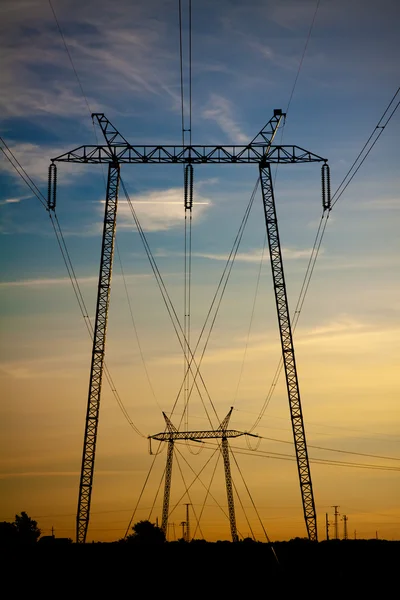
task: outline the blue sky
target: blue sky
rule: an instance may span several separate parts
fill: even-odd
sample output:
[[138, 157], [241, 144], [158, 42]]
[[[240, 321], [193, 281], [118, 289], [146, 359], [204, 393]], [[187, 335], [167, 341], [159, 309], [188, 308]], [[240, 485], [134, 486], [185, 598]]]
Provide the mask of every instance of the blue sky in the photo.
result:
[[[399, 356], [399, 221], [398, 116], [397, 112], [332, 212], [295, 340], [309, 443], [372, 454], [399, 457], [397, 372]], [[0, 520], [24, 509], [38, 515], [72, 514], [75, 510], [91, 346], [46, 212], [2, 154], [0, 162], [1, 350], [3, 458], [1, 470], [5, 495]], [[192, 2], [192, 139], [194, 144], [248, 143], [270, 118], [275, 108], [287, 108], [317, 3], [313, 1]], [[333, 191], [339, 185], [398, 87], [398, 1], [320, 1], [281, 139], [329, 158]], [[52, 1], [91, 112], [103, 112], [132, 144], [180, 144], [181, 136], [178, 1]], [[1, 8], [0, 134], [44, 194], [46, 189], [49, 159], [81, 145], [97, 143], [89, 112], [69, 60], [49, 4], [43, 1], [3, 0]], [[163, 429], [160, 407], [169, 411], [182, 376], [182, 358], [126, 203], [120, 201], [117, 241], [142, 348], [159, 404], [152, 398], [134, 335], [118, 257], [114, 269], [107, 352], [107, 362], [133, 420], [146, 435]], [[204, 371], [221, 418], [234, 402], [233, 427], [248, 430], [257, 416], [279, 359], [279, 343], [269, 266], [265, 259], [250, 335], [247, 340], [264, 236], [261, 200], [258, 195], [210, 343]], [[257, 177], [256, 166], [215, 166], [195, 167], [195, 203], [193, 215], [193, 332], [199, 332]], [[178, 312], [183, 313], [183, 209], [182, 168], [173, 166], [123, 166], [122, 174]], [[102, 167], [61, 164], [59, 170], [57, 213], [90, 314], [94, 314], [104, 192]], [[276, 194], [290, 305], [295, 305], [321, 214], [320, 165], [281, 165], [276, 172]], [[146, 441], [133, 437], [109, 390], [104, 387], [93, 511], [122, 510], [133, 505], [149, 465]], [[340, 504], [367, 537], [380, 524], [384, 536], [397, 537], [395, 472], [313, 466], [315, 493], [320, 517], [333, 504]], [[304, 535], [296, 473], [291, 463], [242, 457], [259, 506], [280, 505], [282, 511], [264, 510], [276, 539]], [[286, 391], [281, 380], [258, 432], [266, 436], [291, 440]], [[123, 533], [127, 513], [117, 513], [115, 528], [108, 520], [93, 525], [93, 539], [113, 539]], [[183, 32], [186, 99], [188, 89], [187, 28]], [[193, 418], [205, 427], [198, 399], [194, 399]], [[261, 448], [284, 452], [283, 444], [263, 441]], [[55, 520], [72, 536], [73, 518]], [[229, 526], [216, 518], [213, 528], [223, 537]], [[183, 23], [187, 25], [187, 2], [183, 2]]]

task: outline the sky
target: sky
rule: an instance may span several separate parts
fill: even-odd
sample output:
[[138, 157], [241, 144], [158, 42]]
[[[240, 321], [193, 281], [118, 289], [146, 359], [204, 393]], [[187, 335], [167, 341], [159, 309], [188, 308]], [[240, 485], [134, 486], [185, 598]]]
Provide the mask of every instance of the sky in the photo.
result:
[[[399, 115], [397, 111], [356, 175], [331, 212], [294, 338], [320, 539], [325, 539], [325, 513], [333, 520], [333, 504], [348, 518], [349, 537], [400, 539], [399, 332]], [[192, 1], [192, 144], [247, 144], [279, 108], [287, 112], [285, 128], [276, 135], [280, 143], [295, 144], [330, 160], [332, 191], [337, 189], [398, 88], [400, 6], [396, 0], [320, 0], [315, 0]], [[182, 139], [178, 1], [51, 0], [73, 64], [73, 68], [48, 1], [3, 0], [0, 9], [0, 135], [44, 195], [50, 159], [84, 144], [102, 143], [100, 129], [92, 124], [90, 112], [102, 112], [131, 144], [180, 144]], [[0, 520], [11, 520], [23, 510], [37, 520], [44, 533], [73, 538], [92, 346], [47, 212], [2, 154], [0, 161], [0, 301], [1, 317]], [[106, 380], [103, 384], [89, 540], [112, 541], [123, 537], [136, 505], [134, 520], [161, 518], [162, 479], [166, 455], [150, 456], [147, 436], [164, 430], [163, 410], [169, 415], [182, 382], [184, 367], [182, 352], [124, 197], [120, 197], [105, 361], [124, 405], [141, 436], [128, 424]], [[261, 197], [258, 191], [200, 369], [220, 420], [232, 407], [231, 428], [251, 431], [263, 406], [281, 355], [268, 252], [263, 252], [265, 231]], [[268, 406], [254, 431], [259, 440], [234, 439], [232, 470], [239, 535], [266, 539], [252, 503], [272, 541], [306, 536], [284, 379], [280, 377]], [[200, 165], [195, 167], [192, 235], [191, 340], [197, 340], [258, 175], [256, 165]], [[121, 173], [179, 318], [183, 320], [184, 280], [183, 168], [175, 165], [123, 165]], [[59, 164], [56, 211], [91, 320], [95, 314], [106, 170], [100, 166]], [[274, 166], [275, 191], [289, 302], [293, 315], [322, 213], [319, 164]], [[187, 502], [192, 503], [192, 532], [209, 540], [229, 539], [223, 466], [214, 448], [181, 445], [176, 453], [172, 482], [169, 539], [179, 536]], [[189, 113], [188, 1], [182, 1], [185, 122]], [[199, 394], [190, 399], [189, 430], [209, 428]], [[178, 426], [183, 405], [180, 399], [172, 420]], [[140, 501], [139, 497], [154, 459], [154, 465]], [[185, 490], [202, 468], [187, 497]], [[200, 530], [194, 525], [201, 512]]]

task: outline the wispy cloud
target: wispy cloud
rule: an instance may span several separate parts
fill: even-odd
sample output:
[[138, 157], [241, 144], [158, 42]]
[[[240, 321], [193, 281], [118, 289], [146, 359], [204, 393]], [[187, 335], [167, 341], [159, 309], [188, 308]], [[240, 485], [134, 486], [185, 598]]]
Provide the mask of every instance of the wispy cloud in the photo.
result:
[[202, 113], [203, 118], [215, 121], [222, 131], [228, 135], [230, 139], [236, 143], [246, 144], [250, 142], [250, 137], [244, 133], [234, 115], [233, 107], [231, 102], [222, 96], [217, 94], [212, 94], [207, 108]]
[[[135, 195], [131, 199], [135, 212], [144, 231], [164, 231], [180, 225], [184, 219], [183, 200], [183, 190], [180, 188], [171, 188], [164, 190], [153, 190], [140, 195]], [[120, 201], [119, 205], [118, 228], [135, 229], [131, 209], [127, 201]], [[211, 204], [211, 200], [204, 196], [196, 195], [193, 206], [193, 212], [196, 224], [203, 217], [206, 210]]]
[[[296, 260], [309, 258], [311, 254], [312, 249], [292, 249], [283, 247], [282, 250], [283, 257], [287, 260]], [[262, 249], [257, 249], [246, 252], [237, 253], [235, 260], [237, 261], [244, 262], [259, 263], [262, 258]], [[202, 258], [219, 261], [227, 261], [229, 255], [222, 253], [192, 253], [194, 257]], [[267, 249], [264, 254], [264, 259], [269, 256]]]
[[[70, 0], [68, 8], [55, 7], [68, 47], [81, 80], [92, 111], [104, 109], [107, 103], [115, 105], [115, 88], [120, 98], [124, 93], [143, 97], [147, 95], [168, 96], [172, 101], [172, 107], [179, 109], [179, 99], [176, 68], [172, 67], [175, 54], [171, 55], [169, 40], [162, 18], [154, 19], [150, 8], [147, 12], [146, 7], [122, 0], [110, 11], [109, 3], [104, 0], [82, 4], [76, 0]], [[0, 100], [2, 117], [46, 114], [88, 118], [88, 110], [73, 72], [51, 11], [48, 6], [41, 3], [4, 0], [5, 8], [0, 28], [2, 63], [0, 86], [3, 91]], [[101, 106], [95, 99], [102, 96]], [[140, 26], [135, 27], [140, 15]], [[13, 10], [13, 4], [18, 6], [18, 10]]]
[[0, 205], [3, 205], [20, 203], [21, 201], [31, 197], [30, 195], [28, 196], [24, 196], [8, 198], [4, 200], [0, 201]]
[[[0, 289], [13, 288], [32, 288], [55, 287], [68, 285], [72, 285], [69, 277], [60, 277], [58, 278], [48, 278], [26, 279], [11, 281], [6, 281], [0, 282]], [[79, 285], [93, 284], [98, 282], [98, 276], [89, 276], [87, 277], [81, 277], [77, 279]], [[125, 278], [127, 280], [131, 278], [147, 278], [151, 276], [147, 274], [136, 274], [132, 275], [126, 275]], [[113, 276], [113, 281], [115, 282], [122, 278], [117, 274]]]
[[352, 333], [358, 332], [366, 328], [365, 324], [351, 317], [343, 315], [332, 321], [322, 325], [313, 328], [309, 331], [309, 335], [313, 336], [330, 335], [334, 335], [351, 332]]

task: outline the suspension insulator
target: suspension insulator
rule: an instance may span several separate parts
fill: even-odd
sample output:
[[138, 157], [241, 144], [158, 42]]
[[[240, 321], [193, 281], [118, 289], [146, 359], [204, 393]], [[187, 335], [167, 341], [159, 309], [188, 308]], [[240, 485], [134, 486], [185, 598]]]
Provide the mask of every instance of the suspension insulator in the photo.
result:
[[331, 209], [331, 200], [330, 177], [330, 170], [329, 166], [326, 162], [321, 169], [322, 193], [322, 203], [324, 212]]
[[57, 177], [57, 168], [54, 162], [49, 166], [48, 185], [48, 210], [55, 210], [56, 204], [56, 199]]
[[185, 210], [192, 210], [193, 202], [193, 167], [191, 164], [187, 164], [185, 168], [184, 179], [184, 200]]

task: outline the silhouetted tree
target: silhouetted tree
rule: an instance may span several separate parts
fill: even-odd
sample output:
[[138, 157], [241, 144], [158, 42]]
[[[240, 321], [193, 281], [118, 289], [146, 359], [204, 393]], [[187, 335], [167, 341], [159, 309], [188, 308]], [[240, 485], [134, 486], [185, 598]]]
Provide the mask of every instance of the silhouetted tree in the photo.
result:
[[0, 545], [7, 546], [15, 544], [18, 542], [18, 532], [14, 523], [4, 521], [0, 523]]
[[36, 543], [41, 534], [41, 530], [37, 526], [37, 522], [29, 517], [26, 512], [22, 511], [20, 515], [16, 515], [14, 525], [17, 531], [18, 539], [19, 543], [28, 544]]
[[127, 537], [126, 540], [129, 543], [159, 544], [165, 542], [165, 535], [163, 531], [158, 527], [154, 524], [147, 520], [143, 520], [135, 524], [132, 528], [134, 533]]

